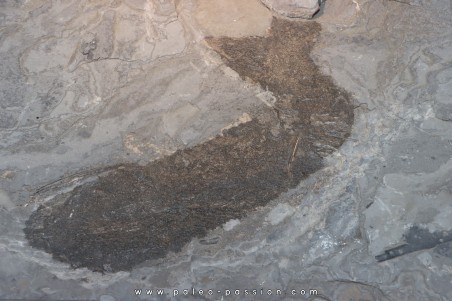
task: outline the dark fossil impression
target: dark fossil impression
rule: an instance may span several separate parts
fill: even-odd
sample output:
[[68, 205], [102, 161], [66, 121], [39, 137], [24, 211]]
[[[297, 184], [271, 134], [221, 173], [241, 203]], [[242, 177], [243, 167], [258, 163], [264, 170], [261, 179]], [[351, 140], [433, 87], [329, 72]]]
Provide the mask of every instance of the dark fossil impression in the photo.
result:
[[207, 232], [234, 218], [241, 218], [257, 207], [266, 205], [269, 201], [298, 184], [303, 178], [321, 168], [323, 158], [339, 147], [349, 135], [353, 121], [353, 107], [348, 93], [335, 85], [331, 78], [322, 74], [309, 56], [321, 28], [317, 22], [298, 22], [274, 19], [268, 37], [228, 38], [206, 38], [207, 43], [220, 54], [226, 65], [238, 72], [242, 78], [259, 84], [273, 93], [277, 99], [274, 105], [253, 113], [253, 120], [230, 129], [211, 140], [191, 148], [178, 151], [172, 155], [143, 166], [128, 164], [114, 166], [96, 180], [79, 186], [71, 192], [59, 195], [33, 213], [27, 222], [24, 230], [31, 246], [45, 250], [59, 260], [70, 263], [73, 268], [84, 267], [100, 272], [127, 270], [144, 261], [163, 257], [170, 251], [177, 252], [194, 237], [204, 237]]

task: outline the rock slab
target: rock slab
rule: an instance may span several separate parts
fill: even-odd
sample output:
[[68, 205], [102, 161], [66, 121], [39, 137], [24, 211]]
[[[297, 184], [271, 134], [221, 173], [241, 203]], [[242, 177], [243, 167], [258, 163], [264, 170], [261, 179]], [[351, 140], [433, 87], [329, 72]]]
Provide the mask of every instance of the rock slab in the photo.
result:
[[311, 19], [316, 12], [320, 9], [319, 0], [261, 0], [262, 3], [270, 9], [279, 14], [287, 17], [296, 18], [300, 18]]

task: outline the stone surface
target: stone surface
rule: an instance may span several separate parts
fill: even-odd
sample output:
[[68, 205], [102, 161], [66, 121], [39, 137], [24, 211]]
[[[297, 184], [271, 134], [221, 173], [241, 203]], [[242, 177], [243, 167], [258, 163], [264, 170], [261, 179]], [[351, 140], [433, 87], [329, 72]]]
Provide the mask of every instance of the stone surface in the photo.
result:
[[452, 161], [449, 160], [447, 163], [439, 167], [435, 172], [428, 174], [387, 174], [382, 178], [383, 182], [375, 196], [374, 203], [365, 211], [367, 232], [370, 239], [369, 251], [375, 255], [380, 253], [389, 246], [398, 244], [402, 241], [402, 235], [408, 232], [409, 228], [414, 225], [422, 226], [428, 228], [430, 232], [450, 231], [452, 234], [452, 220], [449, 218], [452, 214]]
[[[59, 193], [69, 193], [77, 186], [95, 183], [98, 174], [117, 164], [144, 164], [206, 141], [221, 133], [222, 129], [238, 124], [275, 101], [271, 93], [239, 78], [203, 40], [212, 34], [197, 18], [204, 8], [196, 1], [74, 1], [0, 1], [0, 165], [0, 298], [62, 300], [113, 298], [117, 300], [171, 300], [175, 289], [180, 289], [179, 300], [244, 300], [244, 289], [281, 289], [285, 300], [345, 300], [353, 298], [367, 300], [452, 300], [452, 267], [449, 219], [443, 218], [450, 206], [450, 161], [452, 156], [451, 125], [448, 115], [451, 94], [452, 13], [449, 1], [388, 1], [384, 0], [326, 1], [315, 20], [323, 26], [311, 56], [320, 69], [352, 94], [356, 103], [354, 124], [350, 137], [339, 149], [324, 159], [324, 167], [244, 218], [227, 223], [190, 242], [178, 253], [169, 253], [165, 258], [143, 263], [127, 272], [99, 273], [82, 268], [76, 269], [29, 245], [23, 231], [25, 223], [40, 205], [45, 205]], [[183, 296], [183, 289], [215, 289], [211, 296]], [[380, 233], [386, 232], [388, 213], [381, 204], [391, 207], [393, 234], [388, 241]], [[381, 262], [376, 257], [401, 247], [403, 254]], [[246, 31], [244, 20], [232, 32]], [[276, 300], [263, 294], [253, 299]], [[165, 296], [156, 296], [158, 289], [165, 289]], [[218, 1], [226, 8], [230, 0]], [[268, 17], [262, 17], [262, 24], [269, 24]], [[240, 297], [230, 291], [240, 289]]]
[[308, 19], [312, 18], [315, 13], [319, 11], [320, 7], [319, 0], [261, 0], [264, 5], [278, 14], [288, 17], [293, 18], [301, 18]]
[[257, 0], [247, 0], [249, 1], [238, 0], [224, 1], [220, 0], [199, 0], [197, 3], [197, 11], [195, 15], [196, 20], [205, 35], [212, 36], [244, 37], [249, 36], [262, 36], [266, 35], [267, 31], [270, 27], [272, 18], [271, 12]]
[[[301, 180], [321, 167], [323, 158], [339, 147], [349, 135], [353, 119], [353, 109], [348, 93], [334, 85], [330, 77], [321, 74], [309, 56], [320, 28], [318, 23], [295, 23], [274, 18], [269, 36], [261, 38], [208, 38], [207, 42], [222, 55], [227, 65], [237, 71], [244, 79], [248, 78], [273, 92], [277, 100], [270, 108], [266, 107], [241, 124], [223, 130], [221, 135], [197, 146], [180, 151], [142, 167], [130, 164], [110, 167], [108, 172], [99, 175], [99, 180], [80, 185], [70, 193], [60, 194], [37, 210], [26, 223], [25, 235], [32, 246], [53, 254], [55, 258], [68, 263], [74, 268], [87, 267], [94, 271], [109, 272], [130, 269], [146, 260], [163, 258], [169, 251], [178, 252], [193, 238], [205, 236], [207, 232], [233, 219], [241, 218], [257, 207], [264, 205], [288, 189], [296, 187]], [[169, 119], [176, 123], [186, 124], [198, 110], [190, 105], [175, 112]], [[174, 126], [174, 134], [178, 127]]]

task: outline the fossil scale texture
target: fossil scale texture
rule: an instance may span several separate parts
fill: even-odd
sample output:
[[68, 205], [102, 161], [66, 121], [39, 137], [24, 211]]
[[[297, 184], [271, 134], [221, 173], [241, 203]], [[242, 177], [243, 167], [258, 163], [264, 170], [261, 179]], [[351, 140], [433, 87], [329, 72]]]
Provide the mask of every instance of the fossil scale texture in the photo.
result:
[[[281, 289], [281, 300], [394, 301], [407, 300], [452, 301], [452, 138], [452, 8], [449, 0], [326, 0], [315, 14], [317, 1], [223, 0], [0, 0], [0, 299], [24, 300], [247, 300], [243, 290]], [[308, 8], [307, 2], [314, 5], [305, 19], [287, 17], [291, 9]], [[253, 299], [274, 301], [276, 296], [260, 295]], [[319, 294], [301, 296], [299, 292], [313, 289]], [[201, 296], [198, 291], [211, 289], [214, 294]], [[185, 289], [196, 294], [183, 297]], [[165, 295], [154, 296], [159, 288]]]
[[26, 234], [32, 246], [46, 250], [60, 260], [68, 262], [74, 267], [87, 267], [96, 271], [115, 271], [129, 269], [145, 260], [163, 257], [170, 251], [177, 252], [194, 237], [204, 237], [207, 232], [233, 219], [241, 218], [256, 207], [265, 205], [321, 167], [323, 158], [339, 147], [349, 135], [353, 119], [353, 110], [348, 93], [334, 85], [331, 78], [322, 74], [309, 56], [320, 29], [319, 24], [286, 21], [274, 19], [269, 36], [237, 39], [227, 38], [208, 38], [207, 42], [221, 54], [227, 64], [244, 78], [254, 81], [274, 93], [277, 101], [259, 111], [252, 120], [224, 131], [222, 135], [200, 145], [180, 151], [144, 166], [123, 165], [112, 168], [97, 180], [78, 187], [72, 192], [60, 196], [55, 200], [40, 207], [27, 222]]

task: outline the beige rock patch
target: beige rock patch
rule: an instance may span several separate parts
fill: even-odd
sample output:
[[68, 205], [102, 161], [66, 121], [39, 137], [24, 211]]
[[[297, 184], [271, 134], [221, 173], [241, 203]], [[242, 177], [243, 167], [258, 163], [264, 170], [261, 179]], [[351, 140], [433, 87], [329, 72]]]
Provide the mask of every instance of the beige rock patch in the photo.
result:
[[199, 24], [205, 31], [206, 35], [215, 36], [243, 37], [248, 36], [264, 36], [271, 24], [272, 16], [271, 12], [257, 0], [197, 0], [197, 11], [195, 15], [196, 19]]

